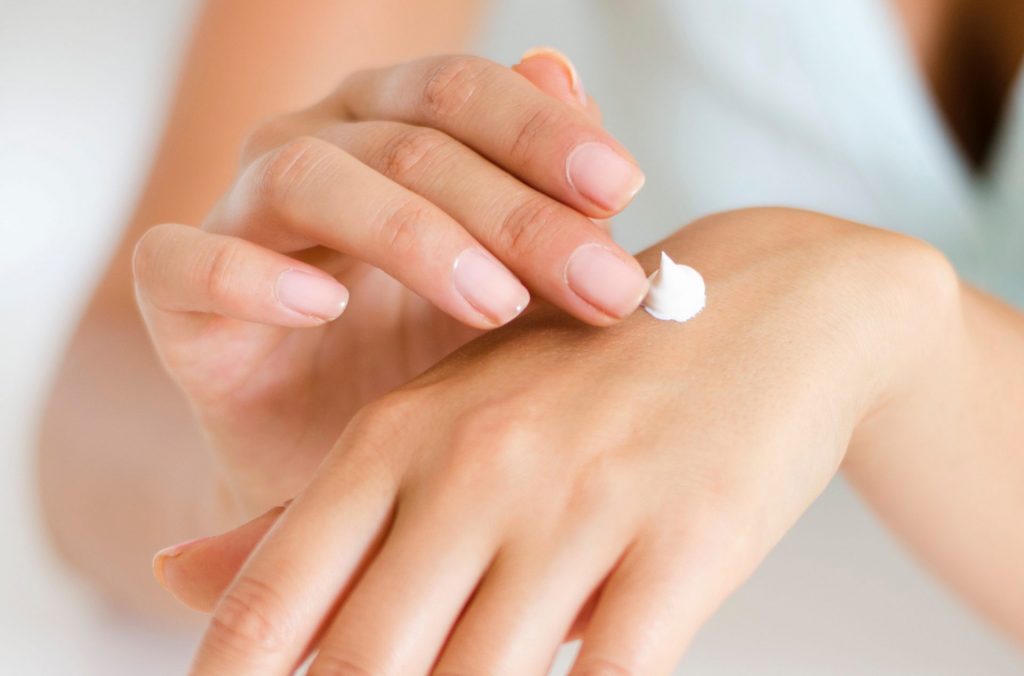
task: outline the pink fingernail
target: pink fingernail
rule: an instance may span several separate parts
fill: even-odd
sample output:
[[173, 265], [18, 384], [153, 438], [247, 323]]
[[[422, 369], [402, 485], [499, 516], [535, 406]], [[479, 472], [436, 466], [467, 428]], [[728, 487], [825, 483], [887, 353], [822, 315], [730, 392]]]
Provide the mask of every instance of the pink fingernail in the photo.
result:
[[567, 261], [565, 272], [565, 282], [574, 292], [595, 307], [616, 318], [623, 318], [635, 310], [647, 292], [648, 282], [639, 264], [625, 261], [601, 244], [587, 244], [578, 248]]
[[332, 279], [289, 268], [280, 274], [275, 288], [277, 300], [285, 307], [297, 313], [326, 321], [334, 320], [345, 310], [349, 297], [349, 292], [344, 286]]
[[567, 159], [566, 169], [569, 182], [579, 193], [598, 205], [613, 212], [623, 209], [641, 189], [645, 180], [643, 172], [634, 164], [601, 142], [586, 142], [577, 146], [569, 155]]
[[190, 540], [162, 549], [155, 554], [152, 561], [152, 570], [155, 578], [162, 587], [167, 588], [166, 578], [164, 572], [164, 566], [168, 560], [178, 557], [185, 551], [193, 546], [209, 539], [209, 537], [202, 537]]
[[455, 288], [471, 306], [496, 325], [503, 325], [521, 313], [529, 301], [529, 292], [509, 271], [490, 255], [476, 248], [463, 251], [457, 258], [453, 267], [453, 282]]

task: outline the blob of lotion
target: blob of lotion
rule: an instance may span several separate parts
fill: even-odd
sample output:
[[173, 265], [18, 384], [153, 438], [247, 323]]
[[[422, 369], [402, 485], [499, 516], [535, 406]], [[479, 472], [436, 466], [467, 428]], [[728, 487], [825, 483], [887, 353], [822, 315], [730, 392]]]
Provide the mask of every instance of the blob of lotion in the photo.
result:
[[676, 263], [663, 251], [661, 255], [661, 268], [649, 276], [650, 285], [649, 291], [642, 303], [646, 311], [656, 319], [685, 322], [693, 318], [704, 309], [706, 301], [706, 290], [705, 283], [699, 272], [688, 266]]

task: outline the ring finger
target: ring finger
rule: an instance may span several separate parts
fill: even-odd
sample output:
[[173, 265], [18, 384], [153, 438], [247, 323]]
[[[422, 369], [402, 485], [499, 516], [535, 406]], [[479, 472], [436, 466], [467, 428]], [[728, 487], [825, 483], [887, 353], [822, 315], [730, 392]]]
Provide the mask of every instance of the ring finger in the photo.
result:
[[320, 244], [380, 268], [457, 319], [477, 328], [492, 328], [513, 319], [528, 303], [529, 293], [512, 273], [449, 215], [423, 197], [391, 181], [330, 142], [315, 137], [300, 137], [252, 162], [207, 221], [206, 230], [238, 236], [277, 251], [297, 252]]

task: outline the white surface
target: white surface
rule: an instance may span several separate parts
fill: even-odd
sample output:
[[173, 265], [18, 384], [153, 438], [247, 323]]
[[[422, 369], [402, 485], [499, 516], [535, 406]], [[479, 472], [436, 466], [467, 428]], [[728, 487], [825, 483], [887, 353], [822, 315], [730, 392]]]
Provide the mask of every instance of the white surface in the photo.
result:
[[180, 37], [192, 10], [192, 3], [104, 0], [82, 3], [54, 0], [3, 3], [0, 19], [0, 229], [4, 242], [0, 249], [0, 468], [0, 539], [4, 543], [0, 569], [0, 674], [183, 674], [192, 637], [167, 636], [147, 629], [132, 618], [114, 617], [50, 561], [37, 524], [31, 451], [38, 406], [61, 346], [131, 206], [155, 136]]
[[[123, 617], [114, 617], [55, 568], [39, 538], [32, 496], [31, 439], [38, 402], [61, 344], [127, 212], [153, 140], [175, 53], [193, 4], [159, 0], [35, 1], [29, 4], [7, 0], [0, 16], [0, 137], [0, 312], [3, 330], [0, 357], [0, 532], [4, 546], [0, 565], [0, 672], [23, 674], [182, 674], [193, 637], [164, 636]], [[1009, 674], [1024, 671], [1024, 661], [912, 564], [859, 505], [840, 481], [818, 502], [751, 580], [700, 634], [685, 664], [695, 674]], [[669, 3], [637, 2], [632, 7], [655, 7], [646, 20], [640, 12], [619, 26], [624, 37], [646, 21], [651, 32], [643, 53], [627, 51], [612, 41], [584, 44], [585, 33], [602, 28], [595, 18], [611, 4], [597, 1], [586, 18], [573, 13], [583, 2], [553, 3], [527, 0], [499, 18], [502, 36], [489, 49], [508, 60], [533, 43], [553, 43], [578, 56], [585, 84], [607, 104], [612, 129], [621, 131], [652, 177], [637, 206], [623, 221], [622, 231], [633, 245], [653, 235], [640, 224], [652, 222], [671, 229], [695, 212], [731, 200], [752, 200], [787, 191], [759, 175], [757, 164], [727, 166], [723, 157], [698, 157], [708, 167], [701, 181], [680, 187], [679, 143], [692, 155], [707, 147], [678, 127], [669, 140], [662, 137], [681, 113], [643, 78], [595, 80], [594, 73], [668, 72], [679, 66], [671, 40], [679, 25], [661, 21]], [[719, 102], [705, 92], [693, 97], [693, 118], [722, 113]], [[738, 197], [722, 191], [722, 178], [738, 174], [751, 188]], [[837, 189], [820, 200], [856, 206], [855, 199]], [[751, 149], [765, 143], [754, 125], [743, 131]], [[640, 125], [625, 126], [627, 114], [642, 120]], [[678, 2], [683, 13], [694, 3]], [[680, 92], [694, 83], [681, 81]]]

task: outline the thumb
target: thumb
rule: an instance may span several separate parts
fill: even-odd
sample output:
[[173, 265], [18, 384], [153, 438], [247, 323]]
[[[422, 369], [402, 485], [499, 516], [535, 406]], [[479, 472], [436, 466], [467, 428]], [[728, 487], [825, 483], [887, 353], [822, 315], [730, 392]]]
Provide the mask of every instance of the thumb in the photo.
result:
[[565, 103], [582, 109], [597, 122], [601, 122], [601, 113], [593, 99], [586, 94], [576, 68], [566, 55], [552, 47], [536, 47], [525, 52], [519, 63], [511, 68], [527, 79], [541, 91]]
[[287, 504], [273, 509], [234, 529], [221, 534], [189, 541], [166, 548], [157, 553], [153, 560], [153, 573], [158, 582], [183, 604], [198, 611], [210, 613], [253, 550], [286, 509]]

